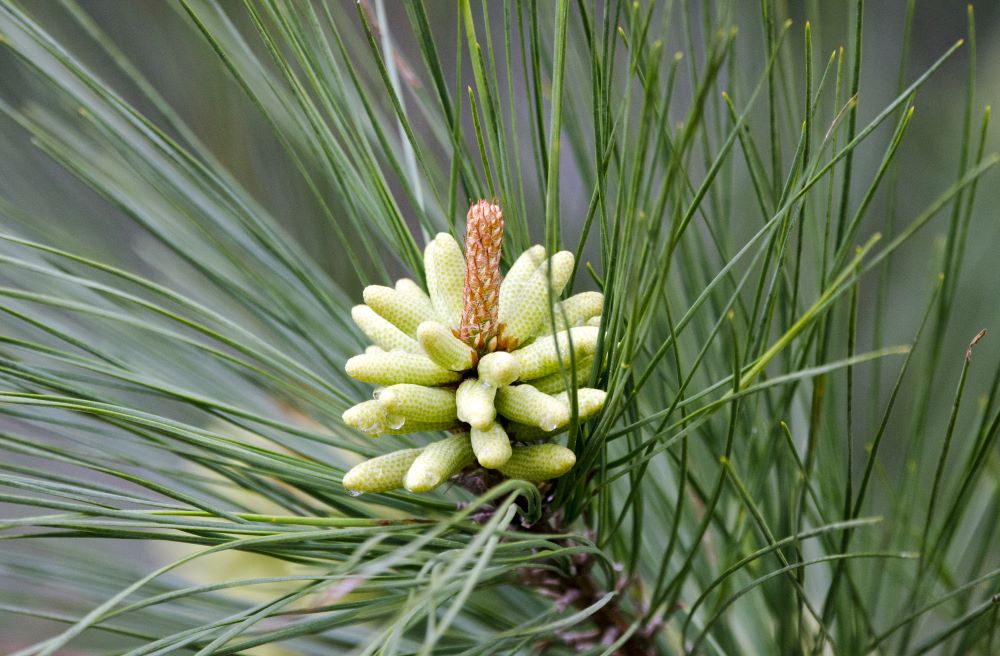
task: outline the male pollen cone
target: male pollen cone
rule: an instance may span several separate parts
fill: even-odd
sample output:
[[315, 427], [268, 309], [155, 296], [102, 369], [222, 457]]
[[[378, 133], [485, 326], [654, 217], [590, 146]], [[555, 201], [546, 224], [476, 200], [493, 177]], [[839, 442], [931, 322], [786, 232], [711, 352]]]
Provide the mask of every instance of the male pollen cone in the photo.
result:
[[464, 303], [458, 337], [481, 353], [493, 350], [497, 347], [499, 294], [501, 280], [500, 261], [503, 236], [503, 217], [500, 205], [481, 199], [471, 207], [467, 216], [467, 230], [465, 240], [466, 262], [466, 274], [464, 288]]

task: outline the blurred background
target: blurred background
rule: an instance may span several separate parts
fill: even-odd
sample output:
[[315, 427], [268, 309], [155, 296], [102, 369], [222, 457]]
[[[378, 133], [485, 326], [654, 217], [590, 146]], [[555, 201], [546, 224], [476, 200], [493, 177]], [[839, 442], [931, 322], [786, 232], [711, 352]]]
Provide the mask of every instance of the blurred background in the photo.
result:
[[[178, 3], [155, 0], [81, 0], [76, 4], [53, 1], [27, 3], [27, 9], [58, 41], [158, 125], [160, 113], [94, 39], [95, 29], [111, 39], [129, 65], [136, 67], [228, 171], [304, 246], [308, 253], [351, 298], [357, 298], [368, 272], [357, 270], [339, 254], [338, 242], [298, 172], [262, 117], [193, 26]], [[0, 201], [6, 225], [33, 239], [75, 244], [76, 252], [160, 279], [166, 274], [157, 245], [141, 228], [36, 148], [26, 131], [4, 112], [0, 114]], [[970, 50], [967, 44], [919, 91], [913, 123], [901, 147], [898, 196], [879, 192], [860, 232], [861, 241], [876, 230], [885, 230], [892, 202], [900, 225], [907, 223], [956, 178]], [[955, 313], [941, 345], [941, 404], [927, 421], [943, 425], [962, 356], [971, 337], [983, 327], [995, 331], [978, 349], [968, 385], [972, 399], [986, 394], [1000, 360], [1000, 211], [1000, 186], [994, 174], [980, 185], [955, 301]], [[939, 269], [947, 220], [946, 211], [894, 257], [885, 299], [888, 309], [882, 343], [909, 343]], [[864, 50], [859, 101], [859, 126], [868, 122], [897, 95], [906, 0], [883, 0], [865, 5]], [[850, 48], [850, 2], [779, 2], [779, 11], [793, 20], [786, 47], [788, 65], [802, 60], [803, 22], [811, 21], [818, 69], [837, 48]], [[913, 80], [958, 39], [967, 37], [966, 6], [960, 2], [917, 2], [905, 81]], [[1000, 81], [1000, 1], [975, 2], [978, 53], [972, 124], [977, 131], [984, 106], [997, 103]], [[68, 108], [51, 106], [51, 91], [6, 48], [0, 49], [0, 99], [6, 108], [32, 104], [46, 111], [65, 113]], [[763, 42], [756, 2], [733, 2], [731, 20], [739, 29], [736, 63], [745, 79], [756, 79], [763, 67]], [[591, 191], [565, 154], [562, 214], [568, 241], [576, 239]], [[416, 63], [420, 59], [402, 6], [386, 1], [381, 29]], [[888, 469], [899, 467], [908, 415], [916, 411], [912, 394], [903, 400], [881, 455]], [[452, 2], [430, 2], [426, 7], [441, 44], [455, 44], [457, 27]], [[35, 624], [0, 612], [0, 636], [10, 644], [39, 638]], [[871, 388], [858, 390], [859, 413], [867, 421], [881, 406], [896, 369], [888, 367], [877, 398]], [[854, 160], [861, 179], [875, 174], [885, 139], [860, 146]], [[261, 48], [239, 3], [232, 2], [230, 18], [244, 29], [252, 48]], [[675, 121], [684, 118], [687, 88], [682, 82], [673, 108]], [[865, 349], [872, 345], [872, 321], [861, 311], [861, 341]], [[467, 52], [441, 45], [445, 69]], [[987, 152], [998, 149], [1000, 128], [994, 120], [987, 142]], [[682, 49], [678, 33], [660, 35], [667, 49]], [[352, 1], [339, 2], [345, 20], [357, 20]], [[871, 307], [877, 288], [866, 284], [861, 308]], [[159, 562], [156, 552], [128, 552], [129, 558]], [[755, 130], [766, 124], [766, 111], [754, 116]], [[496, 30], [502, 30], [502, 12], [495, 11]], [[400, 262], [388, 262], [390, 271], [402, 273]], [[0, 586], [18, 584], [7, 579], [0, 570]], [[529, 200], [529, 208], [542, 214], [540, 203]], [[397, 62], [407, 80], [406, 57]], [[747, 235], [731, 235], [729, 243], [737, 243]], [[745, 174], [737, 173], [737, 180], [748, 185]], [[329, 198], [335, 214], [339, 199]], [[880, 127], [883, 137], [892, 127]]]

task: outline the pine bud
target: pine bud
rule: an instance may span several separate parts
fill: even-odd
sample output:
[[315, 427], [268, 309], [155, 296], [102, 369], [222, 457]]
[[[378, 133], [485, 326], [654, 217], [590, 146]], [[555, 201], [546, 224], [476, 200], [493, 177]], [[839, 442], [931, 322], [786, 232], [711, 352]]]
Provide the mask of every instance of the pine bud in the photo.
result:
[[[508, 344], [508, 348], [514, 348], [518, 345], [526, 342], [537, 334], [542, 326], [542, 322], [549, 314], [550, 303], [555, 301], [561, 293], [573, 271], [574, 259], [572, 253], [564, 250], [552, 256], [549, 260], [538, 268], [525, 283], [513, 304], [510, 316], [504, 322], [503, 336]], [[549, 294], [551, 282], [551, 301]]]
[[352, 308], [352, 318], [362, 331], [377, 345], [388, 351], [395, 350], [401, 350], [413, 353], [419, 353], [421, 349], [416, 341], [411, 337], [407, 335], [392, 323], [378, 314], [371, 308], [366, 305], [359, 305]]
[[449, 327], [457, 328], [460, 322], [463, 305], [463, 291], [465, 280], [465, 261], [460, 247], [453, 237], [446, 233], [439, 233], [427, 245], [424, 252], [425, 273], [430, 297], [437, 314]]
[[398, 352], [356, 355], [347, 361], [345, 368], [348, 375], [360, 381], [378, 385], [390, 385], [400, 383], [411, 383], [423, 385], [441, 385], [456, 382], [461, 378], [461, 374], [443, 368], [424, 355]]
[[[348, 472], [343, 481], [354, 492], [389, 490], [401, 485], [414, 492], [428, 492], [476, 461], [509, 477], [538, 481], [561, 475], [576, 462], [572, 451], [551, 443], [525, 448], [512, 447], [511, 441], [548, 440], [567, 429], [571, 416], [571, 398], [582, 421], [602, 410], [607, 394], [601, 390], [575, 387], [588, 381], [594, 365], [604, 299], [600, 292], [585, 292], [558, 301], [573, 272], [574, 256], [565, 250], [549, 256], [541, 245], [523, 252], [503, 279], [499, 270], [505, 218], [499, 205], [481, 199], [468, 211], [464, 252], [450, 235], [440, 232], [425, 246], [424, 257], [427, 293], [410, 279], [401, 279], [392, 287], [373, 285], [364, 290], [365, 305], [354, 308], [351, 315], [374, 344], [345, 363], [347, 373], [358, 380], [378, 386], [375, 400], [358, 404], [343, 413], [344, 421], [372, 436], [448, 430], [452, 435], [421, 450], [409, 449], [370, 460]], [[454, 434], [470, 425], [471, 433]]]
[[344, 475], [343, 484], [346, 489], [356, 494], [367, 492], [378, 493], [402, 488], [405, 476], [414, 461], [420, 454], [423, 449], [416, 448], [400, 450], [385, 455], [370, 459], [355, 466]]
[[417, 329], [417, 338], [420, 346], [427, 355], [437, 364], [452, 371], [462, 371], [472, 368], [476, 361], [476, 354], [469, 345], [456, 337], [452, 331], [439, 322], [433, 321], [423, 321]]
[[518, 379], [519, 371], [517, 358], [512, 354], [501, 351], [485, 354], [480, 360], [477, 370], [480, 380], [495, 387], [501, 387], [509, 384]]
[[571, 469], [576, 461], [575, 454], [571, 450], [556, 444], [541, 444], [514, 448], [510, 459], [503, 465], [498, 468], [500, 472], [509, 478], [526, 480], [537, 482], [559, 477]]
[[576, 359], [586, 354], [593, 354], [598, 340], [598, 328], [582, 326], [569, 329], [552, 336], [541, 337], [532, 343], [512, 353], [518, 360], [520, 380], [530, 380], [560, 371], [560, 357], [563, 369], [568, 369], [571, 364], [571, 349]]
[[450, 389], [424, 386], [406, 383], [388, 386], [377, 393], [377, 398], [390, 414], [402, 416], [408, 421], [435, 423], [448, 422], [455, 423], [456, 413], [456, 396], [454, 391]]
[[471, 431], [471, 444], [477, 460], [483, 468], [494, 469], [503, 465], [509, 460], [512, 452], [510, 441], [507, 434], [502, 426], [496, 423], [492, 423], [482, 429], [473, 427]]
[[414, 461], [404, 479], [404, 485], [410, 492], [426, 492], [435, 488], [474, 462], [474, 457], [469, 434], [459, 434], [428, 445]]
[[500, 262], [504, 225], [502, 211], [498, 205], [482, 200], [472, 206], [468, 212], [465, 242], [465, 275], [462, 316], [458, 337], [481, 353], [496, 347], [498, 320], [499, 293], [501, 285]]
[[461, 421], [468, 423], [474, 428], [485, 428], [494, 422], [496, 415], [494, 400], [496, 388], [478, 379], [471, 378], [465, 380], [459, 385], [455, 397], [457, 418]]
[[571, 420], [568, 406], [553, 397], [539, 391], [527, 383], [514, 386], [509, 386], [498, 389], [495, 403], [498, 412], [509, 419], [521, 423], [537, 426], [546, 431], [552, 431], [565, 425]]

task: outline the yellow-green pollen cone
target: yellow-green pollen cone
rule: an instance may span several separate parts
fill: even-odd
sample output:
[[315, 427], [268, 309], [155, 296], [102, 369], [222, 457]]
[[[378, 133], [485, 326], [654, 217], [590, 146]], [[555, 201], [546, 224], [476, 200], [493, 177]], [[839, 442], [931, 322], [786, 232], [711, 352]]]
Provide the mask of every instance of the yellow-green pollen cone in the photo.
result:
[[405, 476], [403, 483], [405, 488], [412, 492], [427, 492], [435, 488], [471, 464], [475, 460], [469, 434], [459, 434], [430, 444], [422, 449], [421, 453], [412, 463]]
[[477, 460], [482, 467], [492, 469], [502, 466], [507, 463], [512, 454], [512, 449], [508, 435], [502, 426], [497, 423], [492, 423], [482, 429], [473, 427], [471, 433], [471, 444]]
[[484, 429], [493, 424], [496, 417], [496, 411], [494, 400], [497, 388], [477, 378], [468, 378], [461, 383], [456, 391], [456, 413], [459, 420], [468, 424], [473, 428]]
[[593, 354], [576, 358], [573, 369], [567, 364], [565, 371], [559, 371], [530, 381], [532, 385], [541, 392], [554, 395], [567, 389], [567, 385], [575, 384], [579, 386], [584, 384], [588, 381], [594, 362]]
[[499, 470], [507, 477], [532, 481], [542, 481], [561, 476], [572, 468], [576, 461], [575, 454], [569, 449], [556, 444], [539, 444], [529, 446], [515, 447], [510, 458]]
[[456, 418], [456, 392], [449, 388], [440, 388], [404, 383], [385, 387], [377, 393], [377, 399], [388, 411], [392, 415], [402, 416], [407, 420], [432, 423], [454, 422]]
[[503, 387], [498, 390], [496, 398], [496, 404], [498, 412], [513, 421], [538, 427], [545, 431], [553, 431], [567, 424], [570, 420], [571, 412], [568, 405], [552, 396], [540, 392], [530, 384], [520, 384]]
[[574, 326], [589, 325], [600, 325], [589, 322], [595, 317], [599, 317], [603, 307], [603, 294], [593, 291], [589, 291], [576, 294], [561, 302], [555, 304], [551, 314], [546, 315], [545, 323], [540, 331], [540, 334], [548, 334], [552, 333], [551, 326], [553, 321], [558, 332]]
[[435, 321], [424, 321], [419, 324], [416, 332], [419, 346], [428, 357], [439, 365], [449, 370], [461, 372], [472, 368], [477, 360], [477, 354], [469, 345], [459, 339], [444, 325]]
[[423, 450], [416, 448], [395, 451], [385, 455], [370, 459], [352, 468], [343, 478], [343, 486], [355, 494], [367, 492], [385, 492], [403, 487], [405, 477], [413, 463]]
[[[603, 410], [605, 391], [584, 387], [599, 364], [595, 356], [604, 297], [598, 292], [584, 292], [559, 300], [574, 271], [574, 256], [566, 250], [549, 255], [538, 244], [520, 255], [503, 278], [500, 267], [504, 217], [498, 204], [479, 200], [468, 211], [464, 251], [450, 234], [438, 233], [424, 250], [426, 291], [411, 279], [401, 279], [392, 287], [373, 285], [364, 289], [364, 304], [353, 308], [352, 318], [371, 343], [361, 354], [349, 359], [344, 368], [354, 379], [379, 386], [372, 400], [362, 402], [343, 412], [344, 423], [372, 437], [448, 430], [455, 434], [418, 448], [403, 449], [365, 461], [344, 474], [343, 485], [354, 494], [402, 489], [427, 493], [466, 470], [477, 466], [497, 471], [504, 477], [540, 482], [564, 475], [575, 463], [574, 451], [554, 443], [523, 444], [535, 440], [550, 440], [568, 426], [574, 413], [583, 422]], [[566, 388], [575, 383], [575, 394]]]

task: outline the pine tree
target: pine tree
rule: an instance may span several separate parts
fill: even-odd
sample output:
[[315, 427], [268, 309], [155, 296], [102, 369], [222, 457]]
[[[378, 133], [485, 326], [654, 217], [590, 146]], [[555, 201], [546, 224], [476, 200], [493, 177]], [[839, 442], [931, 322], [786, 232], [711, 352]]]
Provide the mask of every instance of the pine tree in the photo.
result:
[[[436, 3], [178, 0], [164, 4], [0, 1], [2, 174], [0, 178], [0, 537], [0, 652], [22, 654], [728, 654], [995, 653], [999, 648], [997, 549], [1000, 383], [991, 338], [967, 323], [974, 303], [993, 306], [996, 263], [967, 257], [984, 225], [975, 200], [993, 181], [988, 109], [976, 103], [976, 25], [926, 63], [909, 57], [915, 2], [893, 1], [896, 35], [874, 31], [866, 3], [797, 3], [504, 1]], [[930, 138], [946, 166], [908, 155]], [[921, 115], [923, 97], [957, 109]]]

